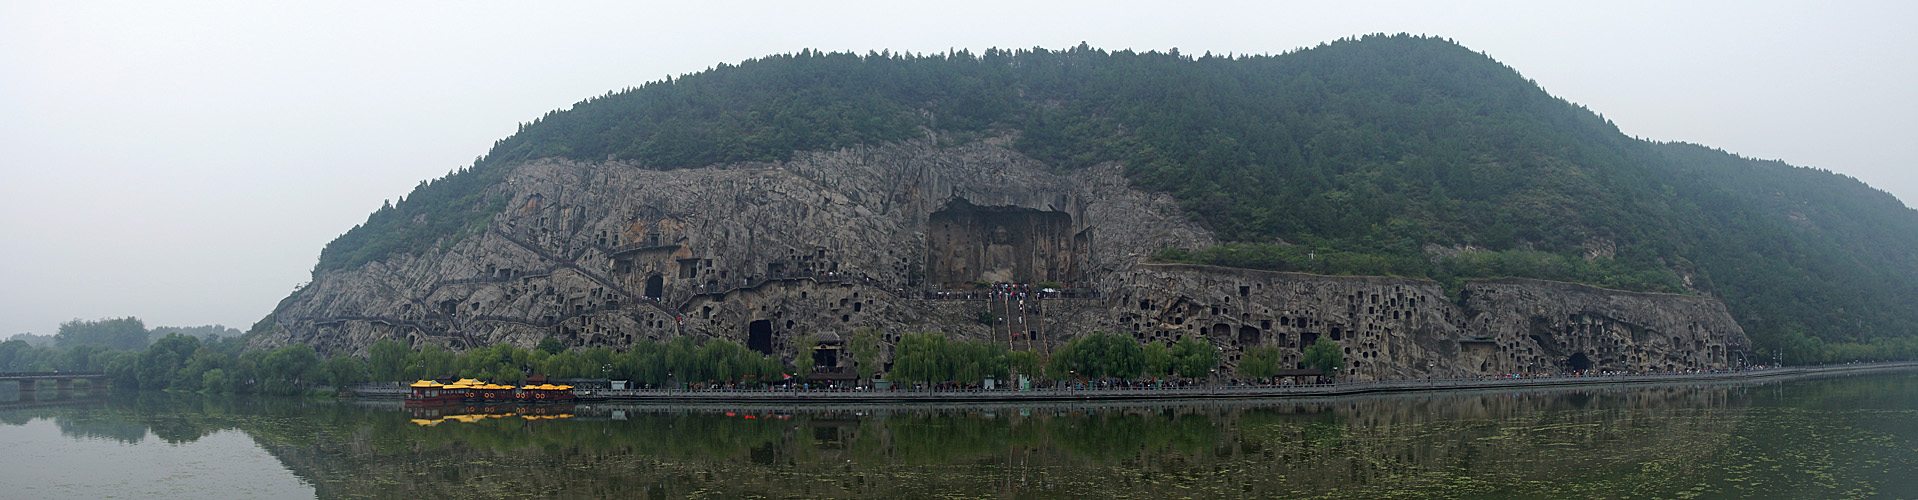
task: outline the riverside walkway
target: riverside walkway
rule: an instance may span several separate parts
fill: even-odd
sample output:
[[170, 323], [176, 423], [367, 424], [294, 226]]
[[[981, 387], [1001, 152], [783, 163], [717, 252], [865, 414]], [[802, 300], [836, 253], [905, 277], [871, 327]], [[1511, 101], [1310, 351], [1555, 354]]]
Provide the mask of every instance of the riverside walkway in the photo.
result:
[[[1843, 374], [1918, 369], [1918, 362], [1899, 362], [1772, 368], [1730, 371], [1685, 373], [1473, 378], [1377, 381], [1290, 385], [1219, 385], [1148, 387], [1107, 387], [971, 390], [899, 389], [891, 390], [761, 389], [713, 390], [575, 390], [580, 397], [617, 402], [827, 403], [915, 403], [1131, 400], [1209, 400], [1213, 399], [1313, 397], [1400, 392], [1713, 381], [1827, 374]], [[397, 386], [361, 386], [353, 392], [369, 397], [402, 397], [408, 390]]]

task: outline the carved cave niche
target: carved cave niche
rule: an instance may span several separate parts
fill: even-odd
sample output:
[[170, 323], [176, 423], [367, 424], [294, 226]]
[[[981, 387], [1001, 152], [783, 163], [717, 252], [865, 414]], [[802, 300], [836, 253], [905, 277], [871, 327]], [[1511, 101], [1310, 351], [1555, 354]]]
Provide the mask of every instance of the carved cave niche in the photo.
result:
[[1238, 331], [1238, 343], [1242, 346], [1256, 346], [1260, 344], [1261, 340], [1261, 329], [1250, 326], [1241, 326]]
[[1573, 371], [1582, 371], [1594, 368], [1594, 362], [1582, 352], [1578, 352], [1569, 357], [1566, 361], [1566, 367]]
[[663, 297], [663, 275], [654, 274], [647, 278], [644, 290], [644, 296], [649, 298], [658, 299]]
[[774, 348], [773, 329], [771, 320], [753, 320], [748, 324], [747, 333], [747, 348], [768, 355], [775, 354]]
[[959, 198], [931, 215], [928, 222], [927, 274], [933, 283], [951, 287], [978, 281], [991, 282], [1036, 283], [1050, 281], [1071, 283], [1082, 280], [1081, 265], [1084, 261], [1090, 236], [1081, 232], [1075, 232], [1072, 217], [1061, 211], [1043, 211], [1011, 206], [981, 207]]

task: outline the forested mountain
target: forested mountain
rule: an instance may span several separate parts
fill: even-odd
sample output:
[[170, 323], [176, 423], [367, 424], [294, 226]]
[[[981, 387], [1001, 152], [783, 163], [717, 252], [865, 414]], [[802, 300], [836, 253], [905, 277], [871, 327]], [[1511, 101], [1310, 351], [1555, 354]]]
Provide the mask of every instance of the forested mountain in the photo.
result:
[[1454, 286], [1463, 278], [1519, 276], [1576, 281], [1629, 290], [1712, 294], [1723, 298], [1760, 348], [1802, 362], [1832, 356], [1831, 342], [1862, 344], [1909, 336], [1918, 324], [1918, 215], [1891, 196], [1840, 174], [1742, 158], [1702, 146], [1648, 142], [1626, 136], [1604, 117], [1551, 95], [1509, 67], [1445, 39], [1373, 35], [1276, 55], [1215, 55], [1070, 49], [995, 50], [934, 55], [825, 53], [809, 51], [762, 58], [594, 97], [525, 124], [471, 166], [420, 186], [398, 204], [383, 208], [324, 249], [316, 273], [349, 268], [402, 252], [421, 252], [481, 229], [506, 203], [483, 194], [513, 164], [532, 159], [623, 160], [648, 169], [694, 168], [723, 163], [784, 160], [794, 153], [928, 137], [951, 142], [1012, 135], [1019, 151], [1061, 170], [1119, 161], [1136, 187], [1170, 193], [1227, 245], [1162, 251], [1158, 259], [1334, 274], [1383, 274], [1433, 278]]

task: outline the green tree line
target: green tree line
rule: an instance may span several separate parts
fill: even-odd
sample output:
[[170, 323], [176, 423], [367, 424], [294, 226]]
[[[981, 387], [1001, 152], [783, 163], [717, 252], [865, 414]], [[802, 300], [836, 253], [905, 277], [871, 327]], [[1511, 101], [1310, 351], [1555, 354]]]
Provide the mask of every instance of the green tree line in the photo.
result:
[[[190, 327], [163, 327], [147, 328], [141, 319], [131, 316], [120, 318], [107, 318], [96, 320], [74, 319], [60, 324], [55, 334], [50, 337], [55, 346], [66, 348], [89, 345], [118, 350], [135, 350], [142, 349], [171, 333], [190, 335], [209, 340], [219, 337], [239, 337], [243, 332], [220, 325], [209, 325]], [[15, 336], [33, 343], [46, 337], [27, 334]]]
[[[117, 387], [147, 390], [248, 394], [300, 394], [323, 386], [342, 387], [364, 382], [402, 382], [425, 378], [473, 378], [502, 383], [518, 383], [535, 374], [553, 378], [605, 378], [631, 380], [643, 386], [750, 387], [804, 379], [806, 372], [722, 338], [699, 343], [686, 336], [663, 342], [645, 340], [622, 352], [604, 347], [567, 351], [551, 338], [532, 350], [504, 344], [457, 353], [430, 344], [416, 350], [391, 339], [374, 343], [365, 358], [346, 355], [322, 357], [304, 343], [272, 349], [245, 350], [244, 340], [218, 337], [205, 341], [193, 336], [170, 334], [145, 349], [130, 351], [87, 345], [65, 348], [32, 346], [21, 340], [0, 341], [0, 371], [104, 371]], [[1014, 350], [997, 343], [951, 339], [940, 333], [906, 334], [893, 346], [858, 338], [878, 338], [878, 331], [856, 333], [851, 355], [862, 378], [873, 378], [890, 359], [888, 379], [903, 382], [978, 384], [985, 379], [1010, 380], [1017, 375], [1055, 381], [1169, 379], [1212, 380], [1221, 361], [1218, 347], [1188, 336], [1172, 343], [1138, 342], [1123, 334], [1096, 332], [1072, 339], [1046, 356], [1032, 350]], [[1898, 338], [1869, 344], [1828, 342], [1796, 332], [1771, 361], [1802, 364], [1918, 358], [1918, 341]], [[1248, 380], [1266, 380], [1285, 368], [1283, 350], [1275, 345], [1247, 348], [1231, 376]], [[1323, 337], [1305, 350], [1300, 367], [1317, 369], [1334, 378], [1345, 365], [1339, 344]]]
[[[1040, 380], [1128, 380], [1179, 377], [1206, 380], [1221, 362], [1218, 349], [1205, 341], [1187, 337], [1169, 345], [1158, 342], [1139, 342], [1129, 336], [1115, 333], [1095, 332], [1070, 340], [1047, 356], [1033, 350], [1015, 350], [998, 343], [951, 339], [942, 333], [919, 333], [903, 335], [893, 350], [892, 368], [885, 376], [890, 380], [907, 383], [950, 382], [977, 384], [988, 378], [1004, 381], [1020, 375]], [[875, 364], [879, 356], [862, 353], [860, 347], [854, 347], [855, 359], [871, 359]]]

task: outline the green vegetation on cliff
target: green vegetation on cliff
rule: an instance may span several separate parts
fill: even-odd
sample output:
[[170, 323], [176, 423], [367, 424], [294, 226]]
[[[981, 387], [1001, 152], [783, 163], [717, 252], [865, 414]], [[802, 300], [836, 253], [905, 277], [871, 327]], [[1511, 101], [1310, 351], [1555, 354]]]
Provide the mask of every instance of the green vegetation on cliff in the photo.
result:
[[948, 141], [1011, 134], [1019, 151], [1063, 170], [1117, 160], [1136, 187], [1170, 193], [1228, 245], [1162, 252], [1167, 260], [1338, 274], [1385, 274], [1440, 279], [1515, 276], [1574, 281], [1639, 291], [1702, 292], [1722, 297], [1762, 350], [1775, 355], [1808, 340], [1865, 345], [1918, 332], [1918, 216], [1888, 194], [1832, 172], [1752, 160], [1694, 145], [1646, 142], [1623, 135], [1605, 118], [1546, 92], [1507, 66], [1446, 40], [1396, 34], [1344, 40], [1278, 55], [1228, 56], [1100, 50], [1086, 47], [929, 55], [798, 52], [748, 61], [591, 98], [524, 125], [472, 166], [426, 184], [327, 246], [315, 271], [337, 270], [446, 245], [483, 227], [505, 202], [487, 195], [511, 164], [533, 159], [622, 160], [649, 169], [693, 168], [722, 163], [784, 160], [795, 152], [935, 137]]

